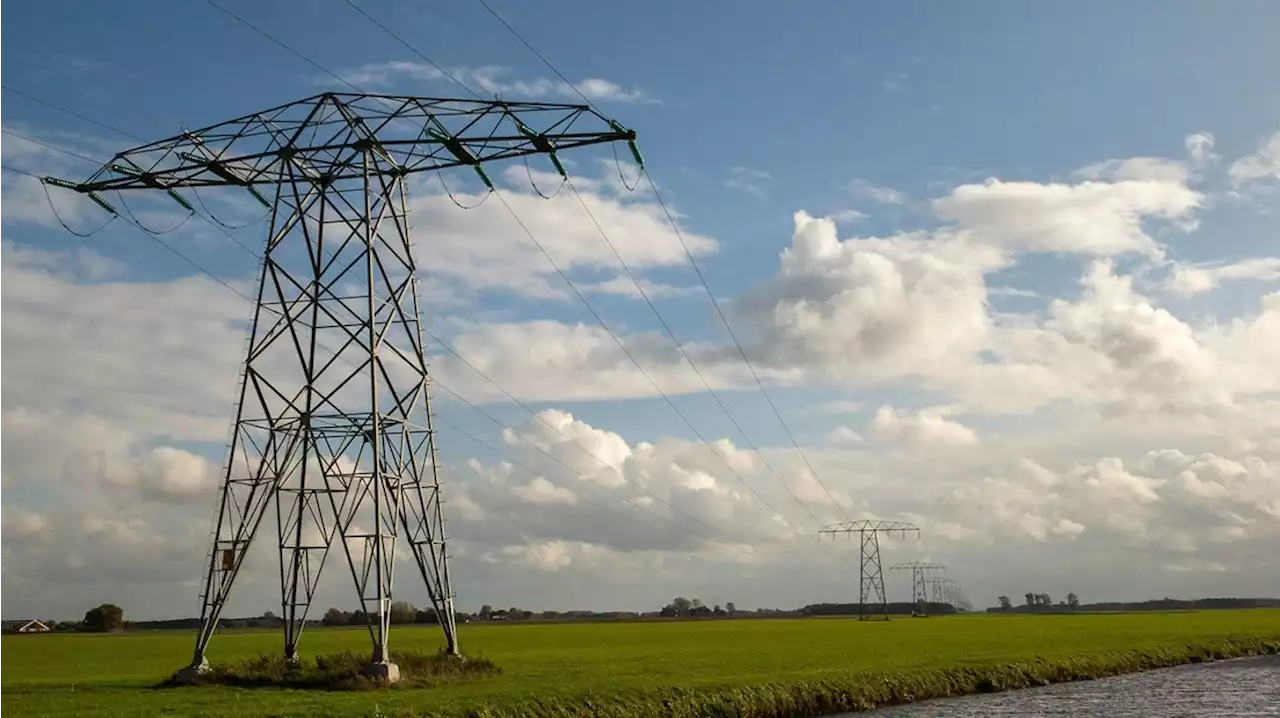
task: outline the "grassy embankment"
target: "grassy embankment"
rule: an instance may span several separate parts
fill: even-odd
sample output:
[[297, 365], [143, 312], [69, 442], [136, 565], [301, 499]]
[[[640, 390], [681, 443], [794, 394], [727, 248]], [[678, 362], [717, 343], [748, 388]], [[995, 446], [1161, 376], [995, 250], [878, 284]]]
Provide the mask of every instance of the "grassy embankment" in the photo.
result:
[[[497, 663], [501, 674], [447, 682], [427, 688], [393, 688], [375, 692], [213, 687], [153, 689], [188, 657], [192, 638], [188, 633], [4, 636], [0, 699], [7, 715], [100, 716], [131, 715], [322, 716], [427, 715], [458, 716], [812, 716], [867, 708], [873, 705], [1095, 677], [1199, 660], [1280, 651], [1280, 609], [1190, 613], [1069, 616], [961, 616], [860, 623], [846, 618], [649, 623], [615, 623], [540, 625], [462, 625], [463, 648]], [[220, 634], [210, 647], [215, 662], [239, 661], [278, 650], [280, 637], [272, 632]], [[367, 634], [358, 630], [313, 630], [303, 637], [306, 655], [367, 649]], [[433, 652], [439, 644], [435, 629], [412, 627], [393, 632], [393, 648]]]

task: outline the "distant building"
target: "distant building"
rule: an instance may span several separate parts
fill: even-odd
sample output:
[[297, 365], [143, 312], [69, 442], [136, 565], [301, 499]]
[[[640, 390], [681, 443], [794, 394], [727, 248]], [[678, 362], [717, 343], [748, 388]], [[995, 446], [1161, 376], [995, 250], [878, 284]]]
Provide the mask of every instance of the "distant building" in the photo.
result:
[[0, 625], [0, 629], [7, 633], [39, 633], [50, 632], [51, 628], [39, 620], [33, 619], [20, 619], [22, 620], [3, 621]]

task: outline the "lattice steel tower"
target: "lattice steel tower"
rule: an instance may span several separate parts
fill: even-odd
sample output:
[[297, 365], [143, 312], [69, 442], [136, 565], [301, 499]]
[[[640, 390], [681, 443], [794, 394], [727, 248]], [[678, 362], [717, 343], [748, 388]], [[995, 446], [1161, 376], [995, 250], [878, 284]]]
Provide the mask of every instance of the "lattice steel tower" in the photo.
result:
[[[891, 566], [889, 570], [911, 570], [912, 582], [912, 599], [914, 615], [923, 616], [929, 615], [929, 595], [928, 590], [930, 578], [926, 575], [928, 571], [946, 570], [945, 566], [939, 563], [923, 561], [914, 561]], [[935, 602], [942, 603], [938, 598], [939, 594], [935, 584], [934, 598]]]
[[450, 653], [458, 651], [439, 475], [437, 471], [414, 251], [407, 222], [406, 181], [409, 175], [467, 166], [492, 190], [483, 163], [544, 153], [563, 176], [558, 150], [625, 140], [638, 162], [634, 132], [584, 106], [327, 93], [119, 153], [85, 183], [45, 178], [45, 182], [85, 193], [110, 213], [117, 212], [101, 193], [142, 189], [163, 190], [188, 211], [196, 211], [182, 193], [215, 187], [240, 187], [269, 210], [270, 219], [235, 419], [201, 594], [201, 623], [189, 672], [205, 670], [207, 646], [261, 521], [275, 507], [286, 657], [294, 658], [325, 558], [335, 538], [341, 541], [371, 634], [373, 673], [393, 681], [399, 674], [387, 651], [396, 549], [411, 554], [425, 582]]
[[904, 535], [908, 532], [919, 534], [919, 528], [907, 522], [872, 520], [861, 520], [830, 525], [820, 529], [819, 535], [829, 535], [833, 536], [858, 534], [860, 541], [859, 620], [866, 620], [876, 617], [868, 612], [868, 599], [874, 597], [881, 606], [881, 618], [888, 621], [888, 608], [883, 576], [879, 537], [880, 533]]

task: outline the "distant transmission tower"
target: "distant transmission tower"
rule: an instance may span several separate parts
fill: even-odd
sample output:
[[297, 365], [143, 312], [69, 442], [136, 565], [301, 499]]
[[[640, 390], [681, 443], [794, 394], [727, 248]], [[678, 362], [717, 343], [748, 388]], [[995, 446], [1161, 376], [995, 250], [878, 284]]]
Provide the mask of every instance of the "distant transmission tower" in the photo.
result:
[[406, 177], [456, 167], [469, 167], [493, 190], [483, 163], [544, 153], [563, 176], [558, 150], [625, 140], [638, 161], [634, 133], [585, 106], [326, 93], [119, 153], [83, 184], [44, 177], [46, 183], [83, 192], [109, 212], [117, 212], [99, 193], [143, 189], [165, 191], [187, 211], [196, 211], [181, 192], [218, 187], [239, 187], [267, 208], [271, 216], [233, 429], [201, 595], [201, 621], [191, 666], [178, 673], [188, 676], [208, 669], [205, 651], [257, 529], [273, 502], [277, 519], [285, 657], [297, 659], [298, 643], [327, 553], [335, 537], [341, 540], [373, 641], [371, 674], [394, 682], [400, 673], [388, 654], [394, 556], [398, 546], [413, 555], [452, 655], [459, 651], [448, 566], [416, 273], [417, 265], [407, 222]]
[[[945, 566], [938, 563], [919, 561], [891, 565], [890, 570], [910, 570], [912, 577], [912, 601], [915, 607], [913, 615], [925, 616], [929, 615], [929, 582], [925, 572], [937, 570], [945, 570]], [[938, 594], [935, 584], [935, 601]]]
[[943, 603], [952, 605], [958, 608], [957, 599], [957, 595], [958, 589], [953, 579], [945, 576], [932, 576], [927, 579], [931, 590], [931, 599], [933, 603]]
[[919, 535], [919, 529], [910, 523], [893, 521], [861, 520], [830, 525], [820, 529], [819, 534], [833, 536], [858, 534], [860, 541], [859, 614], [859, 620], [867, 620], [875, 617], [868, 613], [868, 599], [874, 594], [881, 607], [881, 618], [888, 621], [888, 607], [883, 578], [879, 538], [880, 534], [897, 534], [904, 537], [907, 532], [915, 532]]
[[935, 601], [950, 604], [959, 612], [970, 611], [972, 607], [958, 584], [954, 579], [944, 576], [931, 577], [932, 585], [936, 596]]

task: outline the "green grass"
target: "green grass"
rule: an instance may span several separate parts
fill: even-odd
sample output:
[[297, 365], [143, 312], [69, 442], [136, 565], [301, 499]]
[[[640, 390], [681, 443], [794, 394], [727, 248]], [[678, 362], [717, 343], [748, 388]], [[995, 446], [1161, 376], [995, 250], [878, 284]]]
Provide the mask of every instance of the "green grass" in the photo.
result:
[[[236, 661], [213, 663], [208, 671], [191, 678], [181, 679], [176, 676], [161, 683], [159, 687], [180, 688], [191, 684], [248, 688], [296, 688], [330, 690], [374, 690], [388, 687], [389, 682], [367, 674], [370, 656], [366, 652], [345, 651], [289, 661], [281, 654], [262, 653], [252, 658]], [[441, 651], [435, 653], [390, 651], [390, 659], [399, 669], [399, 688], [427, 688], [453, 682], [478, 679], [498, 674], [500, 670], [489, 660], [482, 658], [464, 658]]]
[[[866, 707], [873, 703], [1024, 686], [1051, 681], [1091, 677], [1215, 657], [1280, 650], [1280, 610], [1071, 616], [963, 616], [869, 622], [840, 618], [639, 623], [463, 625], [460, 642], [468, 654], [493, 660], [501, 674], [419, 688], [398, 687], [372, 692], [206, 686], [157, 689], [153, 687], [189, 660], [193, 636], [188, 633], [5, 636], [0, 645], [8, 658], [0, 683], [2, 707], [9, 715], [96, 716], [132, 715], [325, 716], [423, 715], [468, 716], [676, 716], [711, 715], [802, 716]], [[270, 631], [219, 634], [210, 645], [211, 662], [235, 662], [279, 651], [281, 636]], [[311, 629], [303, 637], [303, 657], [353, 650], [367, 652], [367, 632]], [[437, 629], [397, 626], [392, 635], [392, 650], [435, 652], [440, 643]]]

